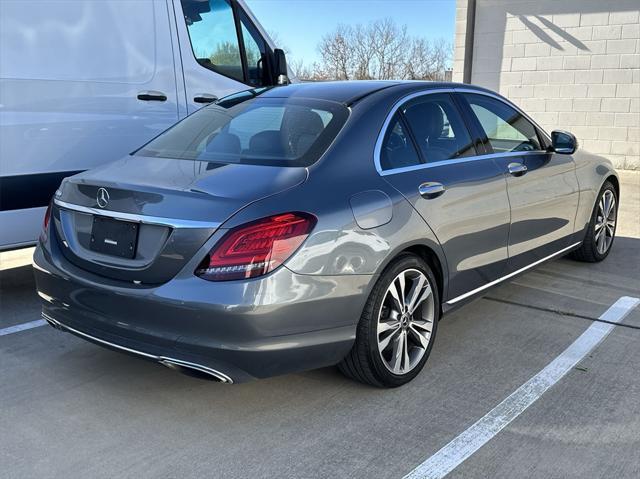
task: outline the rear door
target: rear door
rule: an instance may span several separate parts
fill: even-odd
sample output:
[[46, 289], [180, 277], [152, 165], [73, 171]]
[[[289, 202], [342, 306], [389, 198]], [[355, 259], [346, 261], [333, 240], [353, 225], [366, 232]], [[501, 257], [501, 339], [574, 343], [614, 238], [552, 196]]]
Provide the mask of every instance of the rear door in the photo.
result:
[[483, 133], [483, 142], [488, 154], [492, 155], [506, 178], [511, 209], [511, 224], [509, 242], [509, 256], [508, 273], [516, 271], [569, 246], [573, 232], [579, 196], [579, 192], [573, 159], [570, 155], [560, 155], [547, 151], [547, 140], [531, 121], [514, 107], [495, 97], [477, 93], [461, 93]]
[[452, 303], [469, 293], [500, 277], [505, 269], [508, 257], [507, 248], [510, 216], [506, 185], [501, 170], [491, 158], [477, 156], [470, 134], [450, 92], [432, 92], [410, 99], [399, 108], [390, 120], [379, 151], [379, 168], [382, 176], [404, 195], [425, 220], [443, 247], [449, 270], [449, 297], [444, 299]]
[[239, 2], [232, 0], [173, 0], [177, 30], [180, 47], [188, 112], [190, 113], [220, 97], [239, 91], [274, 84], [270, 66], [272, 51], [269, 42], [252, 20]]

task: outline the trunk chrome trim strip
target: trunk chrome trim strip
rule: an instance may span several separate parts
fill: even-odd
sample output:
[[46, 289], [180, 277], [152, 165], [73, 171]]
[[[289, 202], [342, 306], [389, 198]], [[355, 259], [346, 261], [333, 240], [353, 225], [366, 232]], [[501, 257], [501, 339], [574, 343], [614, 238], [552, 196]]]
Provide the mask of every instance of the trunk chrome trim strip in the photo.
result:
[[167, 218], [120, 212], [109, 210], [104, 210], [68, 203], [58, 199], [54, 199], [54, 203], [58, 206], [65, 209], [82, 213], [102, 216], [111, 218], [140, 223], [172, 227], [173, 228], [189, 228], [216, 229], [222, 224], [219, 222], [215, 222], [191, 220]]
[[233, 380], [227, 375], [209, 367], [199, 364], [163, 356], [159, 356], [147, 353], [107, 341], [75, 329], [62, 323], [42, 311], [42, 318], [54, 327], [58, 328], [107, 346], [136, 355], [151, 359], [165, 366], [172, 364], [196, 370], [210, 375], [224, 383], [232, 384]]
[[580, 245], [583, 242], [577, 242], [559, 251], [515, 271], [468, 292], [446, 302], [447, 305], [452, 305], [460, 301], [465, 299], [493, 286], [517, 275], [544, 262], [562, 254]]

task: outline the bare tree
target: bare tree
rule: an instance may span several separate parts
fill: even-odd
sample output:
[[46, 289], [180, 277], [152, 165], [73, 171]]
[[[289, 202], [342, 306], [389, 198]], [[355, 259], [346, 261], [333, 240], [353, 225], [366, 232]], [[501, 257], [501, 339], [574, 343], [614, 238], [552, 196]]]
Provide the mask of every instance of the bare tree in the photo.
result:
[[318, 47], [321, 57], [321, 68], [336, 80], [346, 80], [353, 79], [352, 71], [354, 63], [355, 53], [352, 47], [353, 29], [351, 26], [340, 24], [333, 33], [324, 36]]
[[432, 42], [424, 38], [408, 36], [406, 25], [399, 26], [391, 19], [381, 19], [365, 25], [357, 25], [353, 26], [341, 24], [332, 32], [324, 36], [318, 46], [321, 62], [306, 68], [301, 60], [297, 64], [299, 78], [319, 80], [332, 79], [344, 80], [357, 79], [404, 79], [443, 80], [452, 55], [452, 45], [443, 39]]

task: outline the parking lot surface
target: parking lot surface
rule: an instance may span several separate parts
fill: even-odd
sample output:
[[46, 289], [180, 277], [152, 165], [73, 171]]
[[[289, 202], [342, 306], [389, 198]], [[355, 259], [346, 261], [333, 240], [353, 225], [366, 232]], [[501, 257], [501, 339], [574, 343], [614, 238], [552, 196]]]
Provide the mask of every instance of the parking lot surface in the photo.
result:
[[[597, 320], [621, 297], [640, 297], [640, 173], [623, 173], [621, 207], [617, 237], [610, 256], [600, 264], [579, 263], [565, 258], [544, 265], [497, 288], [444, 318], [426, 369], [412, 382], [395, 390], [381, 390], [348, 381], [334, 367], [231, 386], [186, 377], [160, 366], [107, 350], [43, 325], [19, 331], [20, 326], [41, 318], [27, 250], [0, 254], [0, 332], [0, 420], [0, 477], [110, 478], [115, 477], [341, 477], [374, 478], [403, 477], [459, 436], [558, 357], [593, 324], [607, 325]], [[640, 307], [635, 308], [558, 381], [467, 459], [453, 467], [448, 477], [640, 478]]]

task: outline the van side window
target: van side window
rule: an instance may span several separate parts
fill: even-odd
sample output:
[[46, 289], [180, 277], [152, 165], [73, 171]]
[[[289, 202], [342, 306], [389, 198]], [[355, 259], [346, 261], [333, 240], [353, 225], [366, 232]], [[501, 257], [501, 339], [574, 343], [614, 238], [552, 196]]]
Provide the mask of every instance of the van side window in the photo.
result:
[[197, 61], [206, 68], [243, 82], [244, 78], [239, 42], [232, 8], [228, 0], [181, 0], [183, 11], [189, 34], [193, 51]]
[[506, 103], [485, 95], [475, 94], [464, 94], [465, 97], [483, 129], [486, 136], [486, 140], [495, 153], [543, 150], [535, 127], [527, 118]]
[[253, 26], [244, 12], [241, 12], [240, 19], [241, 23], [242, 35], [247, 64], [247, 83], [252, 86], [257, 87], [269, 84], [265, 76], [267, 69], [265, 64], [268, 60], [267, 49], [266, 43], [254, 26]]
[[417, 143], [426, 162], [430, 163], [472, 156], [476, 154], [471, 137], [458, 110], [451, 97], [448, 93], [437, 93], [425, 95], [414, 100], [403, 106], [402, 110]]

